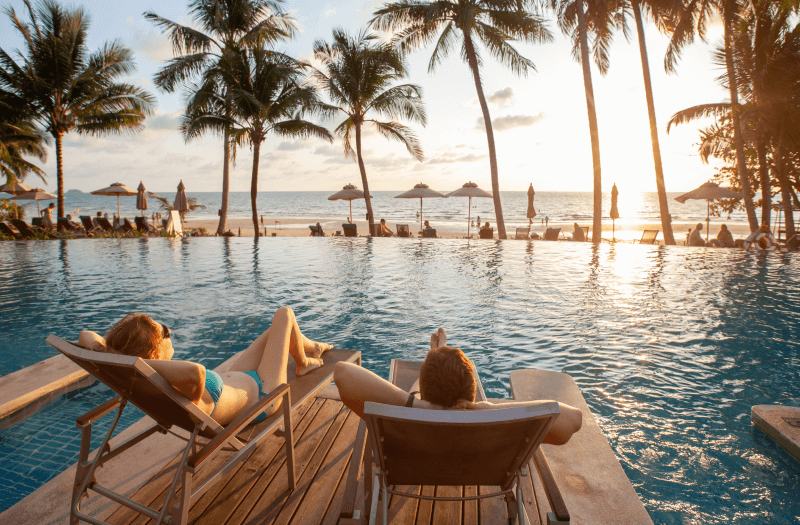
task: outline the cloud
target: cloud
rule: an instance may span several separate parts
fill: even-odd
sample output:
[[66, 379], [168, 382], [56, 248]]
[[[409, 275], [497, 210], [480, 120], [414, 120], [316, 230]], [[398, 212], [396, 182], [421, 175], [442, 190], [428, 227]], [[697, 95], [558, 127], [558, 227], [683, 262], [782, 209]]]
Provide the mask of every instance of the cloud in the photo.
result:
[[180, 120], [183, 112], [179, 111], [169, 114], [157, 111], [156, 114], [145, 119], [145, 125], [146, 129], [154, 131], [162, 131], [179, 132]]
[[513, 101], [514, 97], [514, 92], [511, 87], [507, 87], [492, 94], [487, 98], [488, 102], [496, 105], [502, 107], [509, 105]]
[[293, 151], [308, 148], [308, 144], [304, 141], [283, 141], [277, 146], [276, 150], [281, 151]]
[[[544, 119], [545, 117], [545, 112], [541, 112], [536, 115], [511, 115], [500, 117], [493, 119], [493, 129], [496, 131], [505, 131], [521, 127], [526, 127], [531, 126]], [[475, 129], [479, 131], [485, 131], [484, 118], [478, 118]]]
[[468, 163], [480, 161], [485, 159], [489, 156], [485, 155], [466, 154], [460, 157], [452, 158], [450, 159], [451, 155], [445, 155], [445, 156], [432, 159], [426, 163], [431, 165], [436, 164]]
[[328, 18], [334, 15], [336, 15], [336, 9], [334, 8], [332, 8], [325, 11], [325, 17]]

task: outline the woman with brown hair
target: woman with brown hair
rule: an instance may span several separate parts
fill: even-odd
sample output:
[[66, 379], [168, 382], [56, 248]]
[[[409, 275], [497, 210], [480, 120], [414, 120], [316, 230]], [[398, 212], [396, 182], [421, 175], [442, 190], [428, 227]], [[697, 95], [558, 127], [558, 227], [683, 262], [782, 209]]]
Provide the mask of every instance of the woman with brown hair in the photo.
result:
[[[290, 354], [297, 364], [297, 375], [302, 375], [322, 365], [322, 353], [332, 348], [330, 345], [309, 340], [301, 332], [291, 307], [282, 307], [275, 313], [270, 327], [236, 358], [227, 372], [217, 373], [199, 364], [188, 361], [171, 361], [174, 351], [169, 328], [144, 314], [130, 314], [114, 325], [104, 338], [92, 331], [81, 331], [78, 344], [92, 350], [140, 357], [175, 388], [223, 426], [256, 403], [261, 397], [287, 381], [287, 365]], [[281, 407], [279, 399], [255, 421], [261, 421]]]

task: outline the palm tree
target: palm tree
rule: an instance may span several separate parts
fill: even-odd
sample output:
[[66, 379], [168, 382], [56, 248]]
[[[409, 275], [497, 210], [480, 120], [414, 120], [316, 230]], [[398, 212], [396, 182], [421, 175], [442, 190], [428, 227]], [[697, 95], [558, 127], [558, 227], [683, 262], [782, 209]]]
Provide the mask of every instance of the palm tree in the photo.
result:
[[739, 88], [734, 61], [733, 50], [735, 36], [735, 25], [739, 23], [741, 15], [748, 0], [686, 0], [674, 26], [673, 32], [665, 59], [666, 71], [675, 72], [677, 61], [683, 48], [693, 42], [695, 35], [705, 40], [705, 31], [713, 14], [717, 13], [722, 17], [724, 30], [724, 52], [732, 112], [732, 122], [737, 171], [740, 187], [744, 196], [744, 202], [750, 228], [754, 230], [759, 226], [754, 207], [750, 177], [747, 167], [744, 149], [744, 142], [739, 103]]
[[0, 91], [0, 175], [5, 176], [7, 185], [19, 181], [24, 181], [28, 174], [33, 173], [46, 182], [46, 175], [43, 170], [25, 158], [26, 156], [38, 158], [41, 162], [46, 162], [47, 152], [45, 146], [48, 140], [46, 135], [36, 128], [35, 124], [29, 115], [24, 114], [25, 103], [10, 94]]
[[[157, 200], [161, 203], [160, 208], [163, 212], [168, 212], [174, 210], [173, 204], [170, 203], [168, 199], [157, 194], [152, 192], [147, 192], [149, 197], [153, 198]], [[198, 203], [196, 197], [187, 197], [188, 210], [182, 212], [182, 216], [185, 214], [198, 209], [206, 209], [206, 206]]]
[[31, 21], [25, 24], [11, 7], [4, 10], [24, 40], [26, 52], [19, 64], [7, 53], [0, 48], [0, 89], [24, 101], [29, 114], [55, 138], [57, 162], [57, 181], [58, 215], [64, 216], [63, 136], [70, 131], [88, 135], [97, 135], [131, 133], [141, 130], [145, 116], [151, 113], [155, 98], [144, 90], [131, 84], [115, 82], [119, 77], [135, 72], [132, 52], [119, 41], [108, 42], [92, 54], [87, 47], [89, 16], [80, 8], [64, 9], [54, 0], [40, 0], [35, 10], [29, 0], [24, 0]]
[[[286, 137], [319, 137], [332, 142], [333, 138], [327, 129], [302, 119], [305, 113], [322, 111], [314, 88], [299, 83], [304, 66], [286, 55], [262, 48], [240, 48], [235, 50], [229, 47], [225, 59], [205, 73], [205, 82], [198, 87], [188, 105], [190, 109], [185, 116], [182, 130], [188, 137], [193, 138], [209, 130], [218, 131], [228, 128], [232, 143], [237, 146], [249, 143], [253, 149], [253, 161], [251, 181], [251, 196], [252, 216], [255, 238], [259, 237], [259, 228], [257, 207], [258, 175], [261, 145], [270, 133]], [[229, 116], [225, 116], [225, 107], [229, 107]]]
[[499, 238], [506, 239], [506, 233], [501, 204], [496, 150], [491, 118], [483, 90], [480, 72], [482, 61], [478, 43], [482, 43], [490, 55], [517, 74], [524, 75], [536, 68], [532, 61], [524, 57], [509, 43], [514, 39], [530, 43], [551, 42], [552, 36], [541, 17], [525, 10], [525, 0], [404, 0], [397, 0], [376, 11], [370, 23], [377, 29], [396, 32], [394, 42], [403, 53], [436, 41], [429, 63], [429, 72], [433, 72], [435, 68], [460, 41], [461, 47], [461, 56], [467, 63], [472, 73], [482, 113], [487, 136], [494, 203]]
[[[178, 86], [187, 84], [191, 79], [201, 75], [206, 70], [217, 67], [228, 51], [235, 51], [238, 46], [266, 46], [294, 36], [297, 22], [290, 16], [283, 12], [280, 5], [284, 0], [193, 0], [189, 5], [193, 18], [202, 28], [205, 33], [161, 17], [151, 11], [144, 13], [145, 17], [169, 34], [176, 56], [155, 75], [155, 84], [165, 92], [173, 92]], [[226, 231], [229, 202], [229, 189], [231, 156], [230, 135], [228, 127], [221, 129], [223, 136], [223, 183], [220, 216], [217, 233], [221, 234]], [[230, 100], [220, 108], [223, 116], [230, 118]]]
[[[414, 158], [421, 161], [423, 157], [422, 147], [411, 129], [394, 120], [384, 122], [367, 118], [369, 112], [392, 119], [404, 118], [426, 125], [426, 116], [421, 96], [421, 87], [412, 84], [392, 85], [397, 81], [407, 76], [406, 64], [401, 53], [389, 44], [377, 44], [375, 36], [363, 31], [353, 38], [341, 29], [334, 29], [333, 34], [333, 44], [318, 39], [314, 45], [314, 57], [322, 63], [323, 71], [317, 71], [312, 77], [328, 95], [335, 105], [328, 110], [333, 114], [343, 113], [347, 118], [336, 128], [335, 133], [343, 138], [345, 155], [357, 159], [364, 190], [370, 232], [373, 232], [374, 218], [366, 171], [362, 155], [362, 126], [370, 122], [385, 138], [403, 143]], [[355, 134], [355, 151], [350, 142]]]
[[589, 33], [593, 38], [593, 52], [595, 64], [602, 75], [607, 73], [610, 66], [608, 54], [613, 35], [613, 29], [625, 26], [621, 0], [601, 0], [591, 1], [584, 4], [584, 0], [549, 0], [550, 8], [556, 12], [559, 28], [573, 39], [573, 56], [580, 61], [582, 66], [592, 149], [594, 190], [593, 197], [593, 217], [592, 242], [600, 244], [602, 233], [602, 185], [599, 134], [589, 55]]

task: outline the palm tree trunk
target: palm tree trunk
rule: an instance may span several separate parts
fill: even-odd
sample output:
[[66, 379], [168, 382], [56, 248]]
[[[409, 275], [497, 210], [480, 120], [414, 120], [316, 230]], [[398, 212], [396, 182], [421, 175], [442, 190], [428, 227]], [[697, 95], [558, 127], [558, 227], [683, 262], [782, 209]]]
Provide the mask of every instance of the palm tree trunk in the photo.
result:
[[356, 148], [357, 158], [363, 186], [366, 204], [369, 235], [372, 235], [374, 228], [374, 217], [365, 167], [362, 156], [361, 131], [361, 123], [356, 123]]
[[464, 41], [467, 58], [470, 69], [473, 75], [475, 85], [483, 116], [487, 137], [489, 152], [490, 167], [493, 197], [498, 233], [498, 238], [503, 239], [507, 238], [501, 204], [496, 150], [491, 119], [488, 107], [482, 87], [479, 68], [477, 61], [474, 45], [468, 32], [464, 32]]
[[776, 159], [776, 170], [781, 190], [782, 201], [782, 205], [784, 213], [784, 219], [786, 239], [791, 241], [788, 243], [789, 249], [795, 249], [800, 243], [795, 236], [796, 232], [794, 222], [792, 196], [792, 189], [788, 173], [786, 173], [785, 153], [783, 143], [783, 132], [781, 132], [775, 152]]
[[744, 200], [748, 221], [752, 231], [759, 227], [752, 198], [752, 190], [746, 164], [738, 101], [738, 85], [733, 58], [732, 43], [733, 34], [732, 21], [732, 2], [726, 0], [723, 16], [724, 20], [724, 42], [728, 80], [730, 89], [730, 95], [732, 110], [732, 117], [738, 176], [741, 189], [744, 196]]
[[769, 224], [771, 220], [772, 203], [771, 198], [771, 188], [770, 173], [767, 158], [767, 146], [763, 141], [759, 141], [756, 148], [759, 165], [759, 174], [762, 197], [762, 216], [761, 220], [762, 224]]
[[57, 205], [58, 217], [65, 217], [64, 202], [63, 166], [63, 147], [62, 142], [64, 133], [58, 132], [53, 134], [56, 145], [57, 167]]
[[589, 122], [593, 164], [594, 192], [592, 242], [598, 244], [602, 241], [602, 192], [599, 135], [590, 65], [587, 30], [584, 9], [583, 0], [577, 0], [577, 6], [578, 24], [582, 66]]
[[[224, 147], [222, 200], [220, 212], [220, 220], [218, 225], [217, 234], [223, 234], [227, 229], [227, 218], [229, 202], [229, 179], [230, 175], [229, 171], [230, 165], [230, 127], [226, 124], [224, 132]], [[226, 101], [226, 118], [230, 118], [230, 102], [228, 98]]]
[[655, 111], [647, 51], [639, 0], [632, 0], [632, 6], [634, 11], [637, 28], [642, 66], [648, 111], [654, 162], [662, 228], [666, 245], [676, 245], [674, 238], [666, 193]]
[[254, 236], [257, 240], [260, 234], [257, 207], [258, 179], [258, 173], [260, 149], [261, 140], [254, 140], [253, 145], [254, 152], [251, 182], [251, 197], [252, 217], [254, 229]]

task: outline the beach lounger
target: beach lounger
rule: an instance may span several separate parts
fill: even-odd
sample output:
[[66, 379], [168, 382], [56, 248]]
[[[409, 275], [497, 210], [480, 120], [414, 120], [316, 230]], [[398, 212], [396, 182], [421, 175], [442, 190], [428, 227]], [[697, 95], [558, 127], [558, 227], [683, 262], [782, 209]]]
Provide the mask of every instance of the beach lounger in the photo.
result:
[[137, 229], [133, 226], [133, 225], [129, 220], [128, 218], [123, 218], [123, 222], [121, 227], [123, 232], [128, 233], [132, 232]]
[[183, 231], [181, 218], [179, 212], [175, 210], [170, 210], [167, 221], [165, 225], [165, 229], [168, 234], [173, 234], [177, 236], [183, 236]]
[[0, 222], [0, 234], [17, 239], [23, 239], [23, 235], [13, 230], [4, 222]]
[[44, 227], [44, 223], [42, 218], [40, 217], [34, 217], [32, 218], [31, 219], [31, 226], [36, 227], [34, 228], [39, 228], [43, 229]]
[[547, 228], [544, 234], [543, 239], [547, 241], [556, 241], [559, 239], [559, 235], [562, 228]]
[[348, 224], [344, 223], [346, 224], [342, 224], [343, 231], [345, 237], [356, 237], [358, 236], [357, 231], [357, 225], [355, 224]]
[[50, 234], [41, 228], [37, 228], [30, 226], [21, 219], [11, 219], [10, 221], [15, 228], [20, 232], [24, 238], [29, 239], [35, 239], [40, 238], [43, 234], [45, 238], [55, 238]]
[[582, 231], [583, 229], [584, 239], [587, 243], [588, 242], [590, 241], [589, 236], [589, 227], [587, 226], [581, 227]]
[[494, 232], [494, 228], [488, 228], [484, 227], [479, 230], [479, 238], [482, 239], [493, 239]]
[[135, 219], [136, 228], [144, 233], [151, 234], [157, 234], [158, 230], [153, 226], [149, 222], [146, 217], [136, 216]]
[[311, 236], [325, 236], [324, 232], [322, 230], [321, 226], [317, 226], [316, 225], [312, 226], [308, 226], [311, 231]]
[[79, 217], [87, 236], [90, 236], [99, 231], [102, 231], [102, 228], [99, 228], [94, 225], [91, 217], [87, 216], [81, 216]]
[[[221, 480], [240, 463], [248, 458], [264, 439], [280, 431], [285, 440], [289, 489], [295, 489], [294, 452], [291, 418], [293, 409], [315, 396], [330, 383], [336, 362], [347, 361], [360, 363], [360, 351], [332, 350], [323, 355], [323, 366], [276, 388], [267, 394], [250, 410], [224, 428], [176, 390], [139, 357], [93, 352], [51, 335], [45, 341], [107, 385], [119, 395], [77, 419], [77, 425], [83, 432], [70, 515], [71, 523], [75, 524], [80, 520], [102, 524], [81, 512], [81, 499], [90, 490], [131, 509], [160, 524], [169, 516], [168, 523], [185, 525], [190, 507], [217, 482]], [[98, 466], [108, 467], [108, 462], [137, 443], [156, 433], [175, 433], [173, 427], [189, 432], [186, 446], [181, 453], [164, 503], [158, 510], [147, 507], [98, 484], [94, 479], [94, 473]], [[108, 443], [128, 401], [154, 420], [155, 424], [112, 450]], [[90, 458], [92, 423], [117, 408], [117, 413], [94, 458]], [[236, 436], [276, 400], [282, 400], [282, 409], [254, 427], [245, 444]], [[211, 464], [213, 458], [229, 452], [222, 449], [232, 448], [236, 450], [196, 488], [192, 481], [200, 469]], [[287, 372], [290, 377], [295, 377], [296, 364], [292, 360]]]
[[515, 240], [528, 240], [529, 238], [530, 228], [516, 228], [515, 231]]
[[410, 237], [411, 235], [410, 231], [409, 226], [408, 224], [396, 224], [397, 236], [398, 237]]
[[97, 222], [104, 231], [108, 232], [112, 232], [116, 229], [114, 227], [108, 219], [104, 217], [97, 217]]
[[421, 237], [424, 238], [437, 238], [437, 230], [435, 229], [423, 229], [421, 232]]
[[639, 242], [641, 244], [655, 244], [658, 235], [661, 231], [656, 229], [657, 230], [644, 230], [641, 238]]

